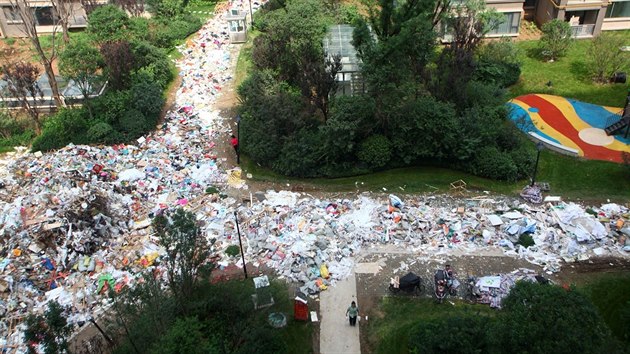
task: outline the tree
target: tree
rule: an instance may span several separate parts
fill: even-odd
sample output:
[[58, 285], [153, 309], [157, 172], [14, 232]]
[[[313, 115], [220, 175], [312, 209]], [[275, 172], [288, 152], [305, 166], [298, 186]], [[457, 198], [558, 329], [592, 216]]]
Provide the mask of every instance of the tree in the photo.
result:
[[40, 113], [36, 103], [43, 101], [43, 92], [37, 83], [40, 73], [40, 69], [36, 66], [30, 63], [24, 62], [19, 62], [12, 65], [3, 65], [2, 69], [3, 73], [3, 78], [7, 83], [6, 87], [10, 94], [17, 99], [22, 107], [27, 113], [34, 123], [37, 133], [41, 133], [42, 129], [42, 122], [40, 119]]
[[614, 342], [607, 327], [601, 318], [597, 310], [587, 297], [573, 289], [567, 290], [557, 286], [526, 282], [518, 282], [501, 304], [503, 309], [496, 322], [491, 339], [494, 345], [495, 352], [503, 352], [502, 348], [509, 348], [512, 353], [586, 353], [604, 353], [614, 349]]
[[156, 217], [153, 222], [153, 226], [159, 238], [162, 245], [166, 250], [167, 254], [165, 261], [169, 286], [179, 304], [183, 304], [190, 297], [198, 282], [199, 276], [204, 266], [209, 266], [207, 259], [209, 252], [209, 246], [193, 213], [180, 208], [172, 212], [167, 211]]
[[129, 26], [129, 18], [125, 12], [117, 6], [111, 5], [106, 5], [95, 9], [89, 16], [87, 31], [97, 43], [112, 42], [127, 39], [129, 35], [127, 30]]
[[8, 0], [12, 8], [19, 15], [22, 24], [21, 28], [24, 34], [28, 37], [36, 52], [47, 76], [52, 93], [52, 95], [57, 107], [65, 107], [65, 103], [60, 93], [58, 85], [52, 65], [57, 56], [58, 45], [56, 42], [56, 31], [53, 30], [51, 37], [52, 39], [52, 44], [50, 48], [50, 52], [46, 53], [40, 41], [37, 29], [38, 24], [35, 15], [35, 11], [32, 9], [30, 0]]
[[539, 44], [540, 46], [542, 56], [546, 58], [550, 61], [554, 61], [565, 55], [573, 40], [571, 27], [569, 23], [559, 19], [553, 19], [543, 25], [541, 29], [542, 33]]
[[104, 64], [102, 56], [98, 49], [85, 40], [78, 40], [68, 45], [60, 55], [60, 61], [59, 65], [61, 74], [67, 79], [73, 80], [79, 88], [84, 98], [84, 104], [87, 108], [90, 118], [94, 118], [89, 100], [89, 95], [93, 93], [95, 87], [100, 81], [101, 77], [97, 74], [99, 70], [103, 68]]
[[625, 44], [625, 37], [608, 32], [604, 32], [597, 37], [592, 41], [587, 53], [589, 61], [589, 67], [596, 82], [605, 83], [611, 78], [613, 74], [621, 70], [630, 66], [630, 55], [620, 50]]
[[119, 41], [106, 41], [101, 45], [100, 52], [106, 65], [106, 71], [109, 81], [110, 87], [115, 90], [121, 90], [129, 88], [131, 72], [135, 65], [135, 58], [131, 50], [129, 42], [121, 40]]
[[52, 354], [67, 353], [69, 348], [67, 339], [72, 332], [72, 326], [67, 322], [63, 307], [55, 301], [48, 302], [48, 307], [43, 316], [31, 314], [26, 318], [26, 328], [24, 332], [24, 341], [28, 346], [28, 353], [37, 353], [36, 346], [40, 344], [42, 345], [46, 354]]
[[145, 9], [144, 6], [146, 1], [142, 0], [114, 0], [113, 3], [118, 6], [122, 9], [130, 14], [135, 17], [141, 16]]
[[165, 335], [153, 347], [152, 352], [167, 354], [177, 354], [181, 353], [200, 354], [216, 352], [208, 345], [207, 335], [207, 331], [204, 330], [203, 325], [196, 317], [186, 317], [177, 320]]
[[74, 1], [66, 0], [51, 0], [51, 3], [57, 17], [57, 22], [61, 25], [62, 29], [62, 39], [66, 45], [70, 42], [69, 31], [69, 21], [70, 17], [73, 13], [74, 9], [73, 9], [76, 4]]
[[451, 10], [445, 14], [443, 20], [444, 28], [452, 35], [452, 39], [448, 42], [445, 49], [441, 53], [437, 64], [437, 69], [433, 73], [432, 93], [439, 99], [451, 101], [458, 104], [465, 99], [462, 88], [471, 80], [475, 67], [474, 55], [482, 40], [489, 32], [496, 29], [506, 17], [492, 9], [487, 9], [483, 0], [466, 0], [451, 6]]

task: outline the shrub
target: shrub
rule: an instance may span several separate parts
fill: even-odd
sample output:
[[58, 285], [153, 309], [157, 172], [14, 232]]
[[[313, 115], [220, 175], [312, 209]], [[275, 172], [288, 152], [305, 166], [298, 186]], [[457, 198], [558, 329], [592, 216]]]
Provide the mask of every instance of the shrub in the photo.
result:
[[572, 31], [569, 23], [559, 19], [554, 19], [542, 25], [542, 35], [539, 43], [542, 56], [551, 61], [556, 60], [565, 55], [572, 42]]
[[526, 248], [531, 246], [535, 245], [535, 243], [532, 236], [529, 234], [525, 233], [520, 235], [518, 240], [518, 244], [521, 245]]
[[87, 31], [97, 42], [114, 41], [125, 39], [129, 36], [126, 30], [129, 25], [129, 18], [125, 12], [117, 6], [111, 5], [105, 5], [95, 9], [89, 16]]
[[136, 138], [140, 136], [145, 132], [146, 124], [146, 120], [144, 115], [139, 111], [135, 109], [130, 109], [122, 116], [119, 122], [118, 127], [120, 131], [124, 134], [127, 139], [132, 139]]
[[229, 256], [233, 257], [239, 255], [240, 251], [240, 250], [239, 246], [235, 245], [231, 245], [226, 248], [225, 253]]
[[521, 72], [520, 65], [513, 63], [488, 61], [486, 60], [482, 60], [477, 63], [473, 78], [477, 80], [494, 84], [500, 87], [508, 87], [518, 82]]
[[141, 81], [134, 84], [131, 89], [131, 107], [141, 113], [144, 117], [145, 126], [144, 127], [145, 130], [152, 130], [156, 125], [159, 120], [161, 111], [165, 102], [161, 87], [156, 83], [148, 81]]
[[86, 132], [88, 129], [88, 123], [86, 119], [86, 111], [82, 109], [63, 109], [53, 116], [46, 120], [42, 134], [33, 141], [32, 151], [48, 151], [62, 147], [71, 142], [77, 144], [82, 144], [87, 142]]
[[132, 81], [137, 82], [143, 79], [137, 77], [139, 76], [143, 76], [150, 81], [153, 81], [159, 84], [163, 90], [173, 78], [172, 64], [166, 53], [161, 49], [145, 41], [139, 41], [134, 43], [133, 44], [133, 53], [136, 60], [136, 76]]
[[615, 72], [630, 69], [630, 54], [619, 49], [625, 45], [626, 38], [616, 34], [605, 32], [596, 37], [591, 43], [586, 55], [589, 63], [588, 67], [595, 81], [602, 83], [607, 82]]
[[99, 143], [112, 144], [122, 140], [121, 134], [115, 130], [110, 124], [103, 122], [99, 122], [92, 126], [87, 132], [87, 139], [89, 143]]
[[518, 174], [518, 170], [514, 163], [508, 154], [500, 151], [495, 146], [488, 146], [481, 149], [471, 163], [469, 168], [473, 174], [493, 179], [513, 181], [517, 180]]
[[390, 160], [392, 156], [392, 150], [391, 143], [388, 138], [382, 135], [373, 135], [362, 142], [359, 147], [358, 156], [359, 160], [367, 165], [371, 168], [380, 168], [386, 165]]
[[520, 61], [519, 57], [520, 53], [520, 48], [509, 38], [503, 38], [498, 41], [492, 41], [480, 47], [477, 53], [478, 59], [480, 61], [484, 61], [498, 63], [507, 63], [520, 65]]
[[272, 167], [276, 172], [292, 176], [305, 177], [313, 177], [318, 175], [318, 171], [320, 167], [321, 154], [319, 149], [322, 144], [322, 137], [317, 130], [303, 129], [294, 135], [291, 139], [287, 139], [282, 147], [280, 155], [274, 163]]
[[131, 104], [131, 91], [110, 91], [90, 101], [96, 120], [105, 122], [113, 126], [115, 126]]
[[489, 331], [492, 319], [478, 314], [466, 313], [443, 317], [433, 318], [423, 321], [419, 321], [410, 332], [408, 348], [410, 353], [457, 353], [461, 354], [476, 353], [486, 353], [490, 350], [488, 341]]

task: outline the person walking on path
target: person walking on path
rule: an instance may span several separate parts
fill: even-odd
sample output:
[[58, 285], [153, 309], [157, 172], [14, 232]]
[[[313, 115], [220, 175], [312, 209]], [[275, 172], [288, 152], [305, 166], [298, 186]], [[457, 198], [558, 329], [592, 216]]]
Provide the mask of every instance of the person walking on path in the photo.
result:
[[348, 316], [349, 320], [350, 326], [355, 326], [358, 314], [358, 308], [355, 301], [352, 301], [346, 312], [346, 316]]
[[238, 154], [239, 152], [238, 147], [239, 149], [239, 143], [237, 138], [232, 134], [231, 136], [231, 140], [230, 142], [236, 153]]

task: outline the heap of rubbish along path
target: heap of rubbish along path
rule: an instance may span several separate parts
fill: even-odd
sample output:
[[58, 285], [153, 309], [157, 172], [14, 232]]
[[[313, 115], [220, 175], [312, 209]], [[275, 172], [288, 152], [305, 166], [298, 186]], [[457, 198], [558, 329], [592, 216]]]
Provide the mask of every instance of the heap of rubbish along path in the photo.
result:
[[[628, 208], [614, 203], [588, 208], [573, 204], [556, 203], [534, 206], [509, 198], [484, 196], [466, 199], [443, 196], [405, 196], [361, 194], [348, 198], [317, 199], [309, 195], [284, 191], [255, 192], [247, 204], [222, 194], [228, 189], [247, 188], [238, 170], [227, 170], [213, 142], [229, 137], [229, 122], [212, 108], [233, 73], [234, 64], [222, 10], [217, 10], [218, 15], [204, 26], [195, 40], [182, 50], [184, 57], [180, 63], [182, 84], [177, 93], [176, 108], [168, 114], [162, 126], [133, 145], [97, 147], [71, 145], [50, 154], [30, 154], [23, 149], [0, 162], [0, 300], [0, 346], [21, 344], [21, 327], [16, 325], [29, 313], [42, 312], [51, 299], [71, 308], [70, 322], [78, 324], [108, 308], [107, 291], [132, 287], [144, 271], [160, 267], [164, 252], [150, 226], [153, 215], [160, 209], [182, 207], [195, 212], [212, 247], [212, 258], [219, 267], [242, 266], [239, 257], [230, 257], [225, 252], [228, 246], [238, 244], [234, 212], [238, 215], [247, 262], [275, 269], [279, 277], [298, 283], [304, 293], [315, 294], [351, 274], [354, 265], [353, 256], [363, 249], [394, 245], [407, 252], [447, 255], [451, 252], [474, 254], [481, 249], [496, 248], [510, 256], [523, 258], [552, 272], [558, 271], [562, 263], [598, 256], [625, 256], [630, 249], [630, 229], [625, 223], [630, 216]], [[522, 234], [531, 234], [535, 245], [525, 248], [517, 243]]]

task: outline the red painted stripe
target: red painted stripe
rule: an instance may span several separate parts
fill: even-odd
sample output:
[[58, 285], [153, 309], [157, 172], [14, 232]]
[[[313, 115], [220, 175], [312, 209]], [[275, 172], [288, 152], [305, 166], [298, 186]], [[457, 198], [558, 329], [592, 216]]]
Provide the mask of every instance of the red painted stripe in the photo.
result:
[[549, 125], [575, 143], [584, 153], [584, 158], [618, 162], [622, 162], [621, 152], [609, 149], [605, 147], [592, 145], [580, 140], [579, 133], [566, 118], [562, 112], [552, 103], [535, 94], [520, 96], [516, 98], [521, 101], [532, 107], [538, 108], [540, 117]]

